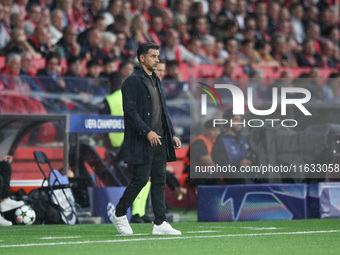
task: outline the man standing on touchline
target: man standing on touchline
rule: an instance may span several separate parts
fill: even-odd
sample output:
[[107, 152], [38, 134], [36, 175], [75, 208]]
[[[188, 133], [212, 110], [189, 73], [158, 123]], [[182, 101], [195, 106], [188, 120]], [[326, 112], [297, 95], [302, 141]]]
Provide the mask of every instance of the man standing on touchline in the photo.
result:
[[160, 81], [154, 72], [157, 68], [159, 61], [159, 46], [153, 43], [141, 43], [137, 51], [137, 55], [140, 65], [135, 67], [135, 71], [124, 81], [122, 88], [125, 130], [124, 137], [124, 159], [125, 163], [133, 165], [133, 177], [116, 207], [111, 203], [108, 204], [108, 215], [120, 234], [128, 235], [132, 235], [133, 233], [126, 216], [127, 211], [140, 191], [151, 177], [151, 197], [155, 218], [152, 234], [157, 235], [181, 235], [181, 232], [172, 228], [166, 221], [165, 191], [166, 173], [166, 161], [176, 161], [175, 149], [181, 148], [181, 142], [174, 134], [174, 130], [171, 121], [168, 116], [163, 92], [161, 88]]

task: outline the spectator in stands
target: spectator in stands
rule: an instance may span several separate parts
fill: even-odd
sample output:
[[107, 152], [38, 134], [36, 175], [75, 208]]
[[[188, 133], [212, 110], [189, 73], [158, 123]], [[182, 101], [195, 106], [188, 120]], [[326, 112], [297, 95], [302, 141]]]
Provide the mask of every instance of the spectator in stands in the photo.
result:
[[36, 27], [32, 36], [28, 41], [29, 43], [33, 48], [36, 52], [40, 53], [42, 57], [46, 57], [47, 54], [53, 50], [49, 48], [48, 44], [49, 36], [49, 32], [48, 30], [45, 26], [41, 25], [36, 26]]
[[224, 44], [222, 40], [216, 40], [214, 48], [214, 55], [216, 58], [216, 60], [223, 60], [223, 64], [224, 62], [224, 60], [228, 57], [228, 53], [227, 52], [224, 48]]
[[280, 16], [279, 17], [280, 9], [280, 4], [277, 2], [274, 1], [270, 2], [268, 9], [268, 27], [267, 31], [270, 36], [271, 36], [275, 33], [279, 22]]
[[187, 16], [190, 6], [190, 5], [189, 1], [185, 0], [174, 0], [173, 3], [173, 11], [175, 16], [180, 15]]
[[206, 17], [203, 15], [199, 16], [197, 16], [193, 19], [192, 28], [189, 32], [189, 33], [191, 37], [195, 37], [201, 39], [204, 35], [208, 34]]
[[226, 50], [228, 54], [228, 58], [232, 58], [237, 59], [238, 45], [237, 41], [235, 37], [227, 37], [225, 41], [225, 50]]
[[235, 15], [236, 13], [235, 18], [237, 21], [240, 29], [243, 30], [244, 28], [244, 21], [247, 16], [247, 5], [245, 0], [238, 0], [236, 4]]
[[101, 65], [100, 65], [98, 61], [94, 60], [89, 60], [91, 61], [88, 61], [86, 66], [87, 68], [87, 73], [86, 78], [90, 78], [86, 80], [89, 88], [89, 93], [94, 96], [100, 97], [104, 97], [110, 93], [110, 89], [108, 85], [107, 86], [107, 81], [100, 78]]
[[305, 38], [305, 32], [302, 20], [304, 12], [302, 4], [296, 3], [292, 5], [291, 4], [290, 10], [291, 14], [291, 18], [294, 28], [295, 32], [295, 36], [294, 38], [296, 39], [298, 43], [302, 43]]
[[78, 56], [80, 53], [80, 46], [77, 42], [77, 40], [76, 27], [71, 24], [70, 24], [63, 29], [63, 36], [58, 42], [56, 46], [55, 52], [58, 53], [60, 58], [62, 59], [66, 59], [72, 56]]
[[186, 62], [190, 64], [191, 65], [196, 65], [200, 63], [200, 59], [196, 57], [191, 53], [183, 46], [179, 44], [179, 35], [177, 31], [172, 29], [167, 32], [167, 34], [164, 43], [161, 48], [160, 51], [160, 58], [165, 60], [167, 61], [171, 60], [175, 60], [179, 62], [179, 63]]
[[254, 41], [257, 40], [256, 35], [256, 30], [254, 29], [249, 28], [245, 28], [245, 29], [241, 31], [242, 32], [236, 34], [236, 36], [235, 36], [237, 40], [239, 45], [241, 45], [244, 40], [246, 39]]
[[220, 12], [219, 17], [221, 19], [225, 18], [224, 17], [228, 19], [232, 19], [234, 18], [234, 14], [236, 9], [236, 5], [237, 1], [235, 0], [224, 0], [223, 2], [223, 6]]
[[327, 30], [328, 29], [334, 25], [331, 23], [331, 8], [327, 7], [327, 8], [319, 10], [319, 21], [321, 32], [321, 34], [325, 34], [325, 33]]
[[315, 5], [310, 5], [306, 7], [305, 6], [304, 13], [302, 21], [303, 22], [305, 29], [306, 27], [307, 23], [312, 22], [316, 22], [317, 20], [318, 9], [317, 8]]
[[35, 92], [44, 92], [44, 89], [42, 85], [38, 83], [35, 77], [34, 78], [35, 74], [32, 69], [32, 65], [33, 57], [31, 53], [27, 51], [21, 54], [21, 60], [20, 77], [23, 82], [29, 85], [30, 89], [30, 91]]
[[[209, 59], [215, 64], [219, 65], [223, 64], [225, 60], [223, 57], [219, 56], [219, 54], [215, 55], [215, 51], [216, 47], [216, 38], [208, 34], [202, 38], [202, 42], [201, 55]], [[224, 48], [222, 44], [220, 49]], [[220, 52], [218, 51], [216, 51], [216, 52]]]
[[305, 39], [302, 44], [302, 52], [298, 54], [297, 55], [297, 62], [299, 67], [315, 67], [319, 64], [321, 63], [320, 55], [315, 51], [315, 49], [313, 41], [310, 39]]
[[308, 22], [305, 27], [306, 33], [307, 38], [311, 39], [313, 42], [316, 53], [317, 51], [320, 55], [321, 54], [321, 50], [320, 39], [320, 27], [317, 23], [313, 22]]
[[340, 100], [340, 81], [339, 77], [340, 77], [339, 73], [331, 73], [328, 78], [327, 81], [326, 85], [322, 87], [324, 98], [326, 100], [330, 102], [339, 102]]
[[29, 1], [30, 0], [16, 0], [14, 1], [13, 2], [13, 9], [12, 14], [17, 13], [22, 15], [22, 17], [26, 17], [27, 13], [26, 11], [26, 7]]
[[161, 13], [158, 13], [151, 17], [150, 27], [148, 33], [153, 42], [157, 44], [157, 45], [161, 45], [164, 39], [166, 32], [163, 28], [163, 19]]
[[123, 1], [121, 0], [114, 0], [110, 1], [110, 2], [105, 15], [110, 14], [113, 19], [115, 20], [117, 16], [121, 14], [122, 12], [123, 5]]
[[[11, 175], [12, 172], [11, 165], [13, 158], [12, 156], [7, 155], [0, 158], [0, 212], [2, 213], [15, 209], [24, 205], [24, 201], [16, 201], [9, 198], [9, 194]], [[12, 222], [7, 220], [0, 215], [0, 226], [11, 226]]]
[[108, 79], [109, 75], [114, 71], [116, 71], [116, 64], [114, 59], [106, 57], [106, 58], [103, 59], [103, 71], [100, 75], [101, 79], [102, 78]]
[[98, 15], [100, 16], [96, 16], [93, 21], [93, 26], [87, 29], [83, 32], [79, 34], [77, 38], [77, 42], [82, 46], [87, 44], [88, 42], [88, 38], [90, 31], [94, 30], [95, 29], [102, 33], [103, 32], [106, 30], [106, 26], [105, 19], [103, 15]]
[[320, 67], [323, 68], [337, 68], [336, 60], [334, 58], [335, 47], [332, 41], [329, 40], [325, 38], [321, 44], [321, 54], [320, 63], [316, 64]]
[[97, 29], [92, 29], [88, 34], [87, 42], [85, 45], [81, 46], [81, 48], [79, 56], [82, 58], [86, 58], [86, 60], [102, 60], [106, 57], [106, 53], [102, 52], [99, 46], [102, 42], [102, 32]]
[[86, 22], [88, 27], [90, 27], [94, 25], [94, 21], [95, 17], [99, 16], [103, 11], [102, 9], [103, 1], [104, 0], [90, 0], [89, 3], [88, 10], [88, 14], [89, 20]]
[[165, 31], [167, 31], [171, 28], [173, 28], [174, 24], [174, 14], [171, 9], [165, 8], [167, 9], [164, 9], [162, 13], [163, 23], [163, 27]]
[[41, 18], [42, 7], [39, 4], [33, 3], [27, 5], [27, 15], [24, 25], [25, 23], [25, 33], [28, 38], [32, 36], [36, 27], [40, 22]]
[[213, 0], [209, 1], [209, 10], [206, 16], [208, 25], [209, 31], [214, 34], [214, 31], [218, 25], [218, 14], [219, 14], [221, 9], [220, 2], [219, 0]]
[[202, 44], [200, 39], [196, 37], [194, 37], [190, 39], [188, 43], [188, 50], [196, 57], [200, 59], [200, 63], [203, 64], [213, 64], [213, 60], [209, 58], [204, 56], [200, 54]]
[[[232, 165], [240, 169], [241, 166], [250, 166], [254, 164], [255, 158], [249, 147], [246, 137], [241, 134], [242, 128], [242, 117], [239, 115], [234, 115], [231, 109], [225, 111], [222, 118], [228, 121], [225, 128], [222, 129], [221, 134], [217, 137], [216, 141], [213, 146], [211, 153], [211, 157], [214, 163], [220, 166], [225, 166]], [[245, 174], [240, 173], [236, 174], [231, 178], [225, 178], [224, 180], [225, 184], [241, 184], [252, 183], [251, 175], [249, 173]]]
[[339, 45], [339, 38], [340, 34], [339, 29], [337, 26], [332, 26], [328, 28], [327, 28], [324, 33], [324, 36], [328, 39], [332, 41], [335, 46], [339, 47], [340, 43]]
[[214, 127], [213, 119], [204, 122], [204, 134], [198, 136], [191, 141], [184, 158], [184, 168], [182, 174], [181, 182], [181, 186], [185, 186], [210, 185], [216, 185], [220, 184], [220, 179], [198, 179], [190, 178], [190, 167], [194, 168], [196, 166], [216, 166], [211, 157], [211, 152], [214, 144], [216, 140], [220, 133], [220, 129], [218, 126]]
[[288, 48], [287, 40], [286, 36], [285, 36], [281, 34], [276, 34], [272, 36], [271, 40], [271, 44], [272, 50], [271, 54], [275, 60], [279, 62], [281, 66], [286, 67], [297, 67], [297, 63], [294, 57], [295, 56], [290, 55], [289, 46]]
[[124, 61], [119, 64], [118, 72], [119, 71], [121, 73], [123, 81], [134, 71], [134, 66], [132, 62], [126, 61]]
[[[292, 73], [288, 70], [283, 70], [280, 75], [278, 79], [275, 80], [273, 84], [269, 87], [268, 91], [270, 91], [269, 97], [266, 99], [272, 99], [272, 96], [271, 89], [274, 87], [278, 88], [279, 95], [281, 93], [280, 91], [282, 87], [293, 87], [293, 82], [292, 84], [293, 78], [293, 77]], [[305, 78], [309, 77], [308, 74], [307, 75]]]
[[10, 53], [10, 54], [6, 56], [6, 60], [5, 67], [1, 70], [0, 75], [0, 90], [3, 89], [10, 90], [19, 94], [25, 95], [29, 95], [30, 91], [28, 84], [24, 83], [21, 79], [19, 75], [20, 75], [21, 62], [21, 56], [18, 54], [14, 53]]
[[56, 6], [57, 8], [62, 10], [63, 12], [63, 19], [65, 26], [69, 25], [70, 24], [74, 24], [73, 7], [73, 0], [59, 0], [58, 2], [57, 0]]
[[[85, 5], [83, 0], [73, 0], [73, 6], [72, 4], [73, 14], [73, 25], [76, 27], [77, 33], [78, 34], [82, 32], [86, 29], [86, 24], [85, 24], [88, 19], [86, 10], [87, 6]], [[66, 27], [66, 24], [65, 25]]]
[[59, 40], [63, 37], [63, 30], [65, 26], [65, 24], [63, 18], [63, 11], [60, 9], [54, 9], [51, 13], [51, 21], [50, 32], [52, 36], [52, 41], [53, 45], [57, 44]]
[[124, 32], [117, 32], [116, 35], [117, 41], [116, 39], [115, 50], [115, 55], [117, 59], [117, 60], [124, 61], [131, 61], [135, 53], [131, 51], [129, 51], [125, 48], [126, 36]]
[[261, 67], [261, 66], [266, 67], [280, 67], [280, 63], [278, 61], [274, 60], [270, 53], [270, 46], [268, 42], [261, 40], [260, 40], [256, 42], [254, 48], [256, 56], [256, 57], [260, 59], [261, 61], [256, 64], [256, 66]]
[[280, 9], [279, 18], [280, 21], [285, 20], [291, 20], [291, 16], [288, 8], [287, 7], [283, 7]]
[[228, 84], [234, 84], [232, 77], [234, 73], [236, 67], [236, 63], [232, 59], [228, 59], [224, 62], [223, 69], [223, 73], [221, 77], [220, 78], [225, 82]]
[[0, 55], [5, 55], [11, 53], [17, 53], [19, 54], [25, 51], [29, 51], [32, 54], [34, 58], [40, 58], [41, 54], [35, 51], [31, 45], [27, 42], [26, 37], [23, 28], [16, 27], [18, 28], [14, 28], [11, 34], [11, 39], [5, 46], [5, 47], [0, 50]]
[[152, 19], [153, 16], [158, 14], [162, 12], [162, 9], [166, 8], [167, 4], [165, 1], [161, 0], [152, 0], [151, 3], [151, 5], [148, 12]]
[[98, 79], [100, 77], [101, 67], [101, 66], [97, 60], [91, 60], [86, 63], [87, 73], [85, 77], [89, 78], [93, 78]]
[[128, 32], [129, 28], [129, 21], [124, 15], [120, 14], [116, 16], [115, 19], [114, 23], [110, 25], [107, 27], [107, 31], [112, 32], [112, 33], [116, 34], [120, 32]]
[[233, 19], [229, 19], [225, 21], [219, 29], [221, 30], [215, 36], [220, 38], [224, 38], [225, 39], [231, 37], [235, 37], [239, 29], [237, 21]]
[[131, 24], [131, 35], [128, 39], [127, 37], [126, 45], [127, 49], [131, 50], [135, 52], [136, 52], [138, 47], [140, 43], [143, 43], [148, 42], [152, 40], [149, 34], [148, 33], [148, 29], [147, 22], [144, 16], [142, 15], [137, 15], [132, 19]]
[[270, 41], [270, 37], [268, 33], [267, 34], [268, 26], [268, 16], [264, 14], [260, 15], [259, 14], [256, 18], [256, 29], [257, 27], [256, 35], [256, 39], [259, 40], [263, 40], [267, 42], [269, 42]]
[[105, 55], [106, 53], [106, 57], [113, 58], [115, 59], [116, 58], [115, 51], [116, 35], [110, 32], [107, 31], [102, 33], [102, 45], [101, 50]]
[[0, 3], [0, 49], [2, 49], [10, 40], [11, 29], [9, 25], [10, 24], [6, 22], [6, 18], [5, 11], [7, 12], [8, 11], [6, 6], [5, 6]]
[[51, 53], [46, 56], [45, 68], [39, 71], [38, 70], [37, 76], [46, 91], [46, 92], [53, 93], [62, 93], [66, 91], [66, 84], [64, 80], [60, 77], [61, 68], [60, 63], [60, 58], [58, 54], [56, 53]]
[[174, 19], [174, 27], [178, 33], [179, 35], [179, 44], [184, 45], [182, 46], [187, 46], [190, 36], [188, 30], [187, 18], [185, 16], [179, 15]]
[[24, 29], [24, 17], [19, 13], [13, 13], [11, 16], [10, 27], [11, 25], [12, 30], [17, 27]]
[[195, 24], [195, 19], [198, 17], [205, 16], [203, 4], [202, 2], [196, 1], [198, 2], [193, 2], [190, 7], [188, 12], [189, 16], [189, 20], [190, 24]]

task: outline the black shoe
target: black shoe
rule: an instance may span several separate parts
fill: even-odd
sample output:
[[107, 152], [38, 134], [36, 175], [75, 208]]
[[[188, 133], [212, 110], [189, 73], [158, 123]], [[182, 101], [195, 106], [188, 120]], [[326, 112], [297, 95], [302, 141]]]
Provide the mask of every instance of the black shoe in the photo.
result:
[[134, 214], [136, 215], [132, 215], [130, 219], [130, 223], [144, 223], [144, 220], [138, 215], [140, 214]]

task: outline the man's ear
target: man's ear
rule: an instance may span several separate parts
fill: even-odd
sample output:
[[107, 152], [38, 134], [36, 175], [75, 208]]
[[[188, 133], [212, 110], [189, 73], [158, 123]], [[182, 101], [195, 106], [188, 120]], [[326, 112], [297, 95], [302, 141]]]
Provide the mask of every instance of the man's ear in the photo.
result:
[[140, 62], [143, 63], [145, 58], [146, 57], [142, 54], [138, 57], [140, 58]]

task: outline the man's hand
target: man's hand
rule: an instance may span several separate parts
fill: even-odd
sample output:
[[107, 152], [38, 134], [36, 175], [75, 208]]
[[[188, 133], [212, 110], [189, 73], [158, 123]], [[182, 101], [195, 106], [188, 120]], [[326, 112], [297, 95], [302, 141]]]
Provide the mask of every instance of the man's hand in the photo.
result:
[[174, 148], [176, 149], [180, 149], [181, 147], [181, 141], [175, 136], [173, 136], [173, 140]]
[[150, 131], [147, 135], [148, 136], [146, 136], [150, 143], [152, 147], [154, 147], [158, 145], [158, 144], [160, 145], [162, 144], [160, 140], [161, 136], [160, 136], [156, 133], [154, 131]]
[[12, 163], [13, 157], [8, 155], [5, 156], [1, 158], [0, 157], [0, 161], [7, 161], [8, 163]]

